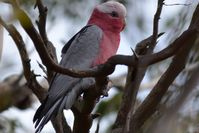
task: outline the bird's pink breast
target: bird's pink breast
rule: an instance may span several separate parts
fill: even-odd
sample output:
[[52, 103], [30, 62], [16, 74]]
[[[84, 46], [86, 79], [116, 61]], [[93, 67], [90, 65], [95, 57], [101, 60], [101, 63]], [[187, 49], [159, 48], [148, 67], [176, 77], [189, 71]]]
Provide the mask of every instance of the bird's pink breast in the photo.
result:
[[97, 56], [92, 65], [93, 66], [94, 66], [105, 63], [111, 56], [115, 55], [119, 46], [120, 40], [120, 34], [117, 33], [113, 34], [115, 33], [111, 33], [107, 31], [105, 31], [103, 35], [102, 39], [100, 43], [100, 48], [98, 56]]

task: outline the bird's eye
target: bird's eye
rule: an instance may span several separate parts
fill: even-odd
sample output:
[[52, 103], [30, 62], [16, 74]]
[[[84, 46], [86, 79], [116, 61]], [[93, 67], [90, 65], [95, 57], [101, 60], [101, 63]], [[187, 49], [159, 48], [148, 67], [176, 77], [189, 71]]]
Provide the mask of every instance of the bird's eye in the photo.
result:
[[119, 17], [118, 13], [114, 11], [109, 14], [113, 17]]

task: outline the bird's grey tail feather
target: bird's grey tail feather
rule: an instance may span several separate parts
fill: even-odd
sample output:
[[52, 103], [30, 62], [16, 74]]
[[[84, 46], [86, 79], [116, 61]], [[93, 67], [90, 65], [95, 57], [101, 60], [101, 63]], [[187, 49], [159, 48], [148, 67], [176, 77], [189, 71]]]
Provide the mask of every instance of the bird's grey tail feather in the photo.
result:
[[58, 112], [61, 112], [64, 108], [68, 109], [71, 108], [80, 92], [81, 88], [80, 85], [75, 85], [77, 86], [73, 86], [73, 87], [69, 93], [56, 101], [53, 105], [49, 106], [48, 102], [47, 104], [48, 96], [46, 99], [41, 105], [36, 112], [34, 117], [33, 119], [34, 124], [35, 122], [35, 126], [36, 130], [35, 133], [40, 133], [44, 126], [52, 117], [52, 116], [56, 116]]
[[41, 119], [42, 119], [41, 116], [42, 118], [42, 114], [40, 113], [42, 113], [46, 103], [48, 99], [48, 98], [47, 96], [44, 102], [43, 102], [37, 110], [35, 114], [33, 119], [33, 123], [35, 123], [36, 120]]
[[[60, 104], [61, 106], [62, 99], [59, 100], [46, 112], [40, 112], [40, 114], [38, 118], [36, 117], [34, 117], [35, 126], [36, 130], [35, 133], [40, 133], [40, 132], [43, 128], [46, 123], [51, 119], [53, 115], [56, 116], [58, 112], [59, 108]], [[40, 115], [43, 114], [44, 114], [45, 113], [45, 115]]]

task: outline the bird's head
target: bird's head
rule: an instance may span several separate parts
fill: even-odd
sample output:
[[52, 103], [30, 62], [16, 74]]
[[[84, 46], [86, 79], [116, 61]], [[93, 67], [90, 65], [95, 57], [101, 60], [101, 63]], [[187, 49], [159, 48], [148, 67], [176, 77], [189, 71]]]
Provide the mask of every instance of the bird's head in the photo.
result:
[[95, 24], [99, 26], [101, 28], [105, 30], [110, 30], [116, 32], [121, 32], [124, 28], [126, 23], [125, 22], [126, 13], [126, 9], [123, 4], [120, 3], [115, 1], [110, 1], [106, 2], [96, 6], [94, 9], [92, 14], [88, 23], [91, 24]]

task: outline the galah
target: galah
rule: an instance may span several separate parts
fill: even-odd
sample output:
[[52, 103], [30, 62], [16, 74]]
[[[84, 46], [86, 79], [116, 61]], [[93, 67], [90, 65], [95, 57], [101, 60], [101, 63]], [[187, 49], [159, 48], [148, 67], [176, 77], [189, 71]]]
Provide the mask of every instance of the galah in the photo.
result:
[[[97, 5], [94, 9], [86, 26], [81, 29], [78, 33], [74, 35], [62, 49], [62, 59], [60, 65], [67, 68], [72, 68], [78, 70], [83, 70], [94, 67], [107, 61], [109, 57], [115, 55], [119, 46], [120, 40], [120, 32], [124, 29], [125, 25], [126, 8], [121, 3], [113, 1], [110, 1]], [[35, 122], [36, 132], [40, 132], [43, 128], [46, 123], [53, 117], [51, 116], [56, 116], [56, 114], [64, 109], [70, 109], [76, 100], [78, 96], [82, 94], [85, 88], [94, 83], [94, 78], [76, 78], [56, 73], [50, 85], [47, 95], [46, 99], [44, 101], [37, 110], [34, 117], [33, 122]]]

